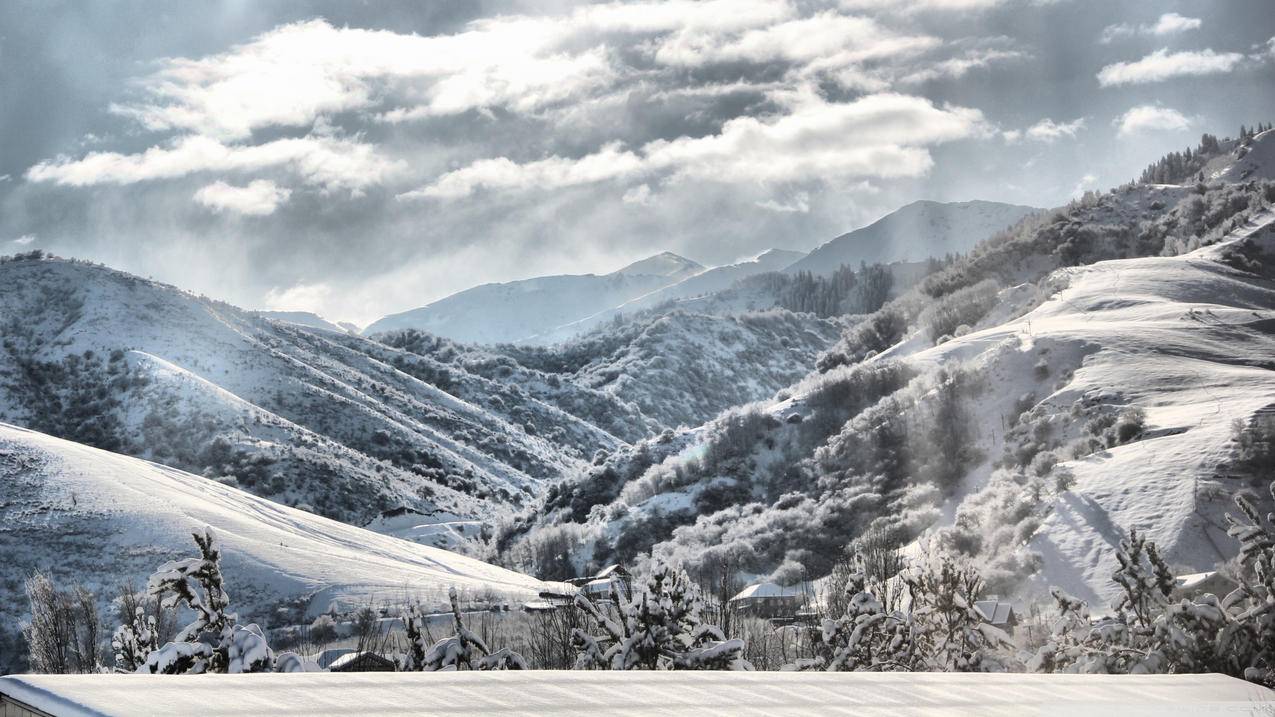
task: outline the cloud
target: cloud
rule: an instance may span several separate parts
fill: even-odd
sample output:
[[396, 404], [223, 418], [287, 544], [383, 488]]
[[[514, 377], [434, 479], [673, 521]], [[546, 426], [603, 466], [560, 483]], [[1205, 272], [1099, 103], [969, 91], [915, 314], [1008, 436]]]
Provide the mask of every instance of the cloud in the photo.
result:
[[370, 145], [357, 140], [312, 136], [280, 139], [258, 145], [226, 145], [215, 139], [201, 136], [183, 136], [164, 146], [150, 148], [141, 153], [128, 155], [112, 152], [92, 152], [78, 160], [62, 157], [34, 165], [26, 173], [27, 179], [34, 182], [50, 182], [67, 186], [86, 186], [102, 184], [126, 185], [144, 181], [176, 178], [203, 172], [246, 172], [279, 168], [290, 171], [302, 181], [329, 191], [344, 189], [356, 193], [386, 180], [403, 169], [403, 162], [383, 157]]
[[1121, 137], [1152, 131], [1176, 131], [1188, 129], [1192, 124], [1191, 120], [1176, 110], [1152, 105], [1135, 106], [1113, 121], [1118, 128], [1118, 133]]
[[267, 180], [255, 180], [244, 186], [234, 186], [221, 181], [202, 187], [194, 195], [195, 201], [217, 212], [229, 212], [252, 216], [265, 216], [273, 213], [281, 203], [286, 202], [292, 194], [290, 190], [278, 187], [274, 182]]
[[1142, 24], [1132, 24], [1124, 23], [1107, 26], [1102, 33], [1100, 42], [1107, 44], [1119, 38], [1139, 35], [1162, 37], [1198, 29], [1202, 26], [1202, 20], [1198, 18], [1186, 17], [1176, 13], [1167, 13], [1160, 16], [1156, 23]]
[[1158, 82], [1181, 76], [1197, 76], [1230, 72], [1244, 58], [1240, 53], [1216, 53], [1211, 49], [1170, 53], [1165, 49], [1160, 49], [1137, 61], [1117, 63], [1103, 67], [1096, 76], [1102, 87]]
[[622, 202], [642, 206], [649, 206], [651, 203], [651, 189], [649, 185], [644, 183], [629, 189], [622, 196]]
[[332, 293], [332, 288], [328, 284], [321, 282], [315, 283], [299, 283], [285, 289], [281, 289], [277, 287], [269, 289], [265, 295], [265, 306], [266, 310], [287, 311], [308, 311], [319, 313]]
[[23, 246], [28, 245], [36, 241], [36, 236], [30, 234], [26, 234], [12, 240], [11, 243]]
[[987, 10], [1006, 3], [1008, 0], [841, 0], [840, 7], [849, 10], [885, 10], [906, 13], [913, 13], [923, 11], [944, 11], [961, 12]]
[[810, 195], [806, 192], [798, 192], [789, 199], [785, 201], [781, 201], [770, 199], [756, 202], [757, 206], [767, 210], [782, 213], [807, 213], [810, 209]]
[[840, 104], [811, 95], [792, 96], [786, 112], [770, 118], [740, 117], [727, 121], [716, 135], [651, 141], [635, 152], [613, 143], [592, 154], [573, 159], [556, 156], [520, 164], [505, 157], [481, 160], [445, 174], [420, 189], [399, 196], [404, 199], [426, 198], [451, 199], [467, 196], [479, 190], [547, 190], [614, 179], [663, 173], [678, 179], [692, 179], [728, 183], [759, 183], [863, 177], [915, 177], [925, 174], [934, 163], [926, 147], [987, 132], [986, 124], [979, 110], [949, 106], [938, 107], [925, 98], [883, 92]]
[[901, 78], [901, 82], [909, 84], [919, 83], [944, 78], [960, 78], [971, 70], [985, 68], [995, 63], [1026, 58], [1027, 54], [1017, 50], [979, 49], [967, 52], [964, 56], [930, 63], [925, 67]]
[[1079, 118], [1070, 122], [1059, 123], [1049, 118], [1045, 118], [1027, 129], [1024, 134], [1027, 138], [1047, 143], [1051, 143], [1062, 138], [1074, 138], [1079, 130], [1085, 127], [1087, 121], [1083, 118]]

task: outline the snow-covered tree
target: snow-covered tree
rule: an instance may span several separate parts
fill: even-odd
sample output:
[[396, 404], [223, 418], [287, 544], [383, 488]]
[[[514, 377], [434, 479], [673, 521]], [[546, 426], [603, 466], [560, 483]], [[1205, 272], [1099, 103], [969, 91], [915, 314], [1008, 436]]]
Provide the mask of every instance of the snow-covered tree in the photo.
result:
[[481, 638], [466, 627], [460, 610], [455, 587], [448, 589], [455, 630], [453, 635], [428, 645], [428, 631], [425, 625], [427, 617], [418, 606], [411, 606], [404, 620], [409, 651], [398, 656], [397, 665], [401, 671], [505, 670], [524, 670], [529, 668], [524, 658], [508, 648], [492, 651]]
[[[1243, 495], [1237, 495], [1235, 501], [1245, 518], [1245, 523], [1228, 514], [1229, 534], [1241, 543], [1238, 559], [1240, 586], [1223, 600], [1223, 608], [1234, 615], [1237, 625], [1224, 633], [1224, 645], [1232, 663], [1230, 667], [1245, 678], [1275, 688], [1275, 513], [1262, 516], [1252, 501]], [[1275, 482], [1271, 482], [1270, 493], [1275, 500]]]
[[1011, 641], [1004, 631], [986, 622], [973, 606], [983, 587], [983, 579], [972, 566], [958, 564], [950, 557], [940, 556], [928, 562], [911, 567], [899, 574], [911, 598], [910, 613], [919, 669], [934, 671], [955, 671], [960, 672], [999, 671], [1006, 668], [1001, 649], [1011, 647]]
[[146, 661], [150, 653], [159, 648], [159, 635], [155, 616], [147, 614], [143, 606], [138, 605], [132, 617], [128, 622], [118, 626], [113, 635], [111, 644], [114, 654], [117, 672], [136, 672]]
[[178, 632], [173, 641], [149, 653], [137, 671], [168, 674], [196, 674], [210, 672], [256, 672], [273, 670], [275, 659], [260, 628], [253, 624], [244, 626], [236, 625], [237, 615], [228, 612], [229, 598], [225, 590], [220, 565], [220, 550], [211, 527], [201, 533], [192, 533], [201, 557], [172, 561], [162, 565], [148, 580], [148, 594], [159, 599], [161, 608], [184, 607], [195, 613], [195, 620]]
[[573, 630], [573, 641], [578, 653], [576, 669], [751, 670], [753, 666], [743, 659], [744, 642], [738, 639], [726, 639], [720, 628], [701, 620], [702, 601], [698, 589], [683, 570], [657, 561], [645, 583], [632, 600], [626, 600], [613, 583], [612, 597], [617, 617], [612, 617], [582, 595], [576, 595], [576, 606], [590, 615], [605, 634], [596, 636], [579, 629]]
[[867, 578], [862, 558], [856, 555], [852, 562], [853, 567], [847, 578], [845, 590], [848, 596], [845, 614], [836, 620], [825, 618], [815, 636], [814, 650], [817, 656], [790, 664], [787, 669], [839, 671], [883, 671], [912, 670], [916, 664], [916, 643], [915, 626], [910, 615], [901, 611], [888, 611], [867, 586]]

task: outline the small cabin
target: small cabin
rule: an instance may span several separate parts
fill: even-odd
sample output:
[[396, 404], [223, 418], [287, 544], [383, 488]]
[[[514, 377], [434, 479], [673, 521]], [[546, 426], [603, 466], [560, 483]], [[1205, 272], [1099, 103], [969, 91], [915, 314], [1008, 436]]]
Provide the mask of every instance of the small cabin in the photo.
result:
[[1216, 571], [1198, 573], [1175, 576], [1175, 586], [1171, 597], [1176, 600], [1185, 598], [1194, 599], [1206, 593], [1215, 595], [1220, 600], [1238, 587], [1237, 583], [1230, 578]]
[[741, 614], [767, 618], [792, 618], [805, 605], [809, 597], [803, 586], [782, 586], [772, 582], [764, 582], [747, 586], [728, 601], [729, 606]]
[[1017, 613], [1012, 604], [1000, 600], [994, 595], [974, 603], [974, 609], [986, 623], [1012, 634], [1018, 623]]
[[606, 599], [610, 597], [611, 590], [610, 586], [612, 582], [617, 582], [623, 596], [628, 599], [632, 594], [632, 574], [620, 564], [613, 564], [605, 567], [593, 575], [576, 578], [566, 581], [570, 584], [577, 586], [582, 594], [591, 599]]

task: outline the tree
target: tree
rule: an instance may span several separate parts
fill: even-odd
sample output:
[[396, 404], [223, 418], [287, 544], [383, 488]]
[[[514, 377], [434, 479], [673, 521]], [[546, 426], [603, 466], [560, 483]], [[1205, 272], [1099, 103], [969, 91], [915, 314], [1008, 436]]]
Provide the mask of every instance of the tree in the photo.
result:
[[96, 672], [99, 668], [98, 651], [100, 644], [100, 620], [94, 595], [82, 585], [75, 585], [65, 591], [60, 591], [46, 574], [38, 571], [26, 580], [26, 591], [30, 603], [31, 621], [21, 629], [28, 647], [30, 667], [34, 672], [56, 674]]
[[273, 670], [275, 657], [260, 628], [254, 624], [236, 625], [237, 615], [228, 612], [229, 598], [224, 588], [220, 564], [221, 554], [212, 528], [205, 528], [202, 535], [197, 532], [192, 535], [201, 553], [200, 557], [168, 562], [161, 566], [148, 580], [148, 594], [159, 599], [161, 608], [169, 609], [181, 606], [195, 613], [195, 619], [180, 631], [172, 641], [149, 653], [138, 672], [172, 674], [196, 674], [208, 672], [256, 672]]
[[849, 595], [844, 615], [836, 620], [825, 618], [815, 636], [815, 657], [793, 663], [792, 668], [803, 670], [850, 671], [905, 671], [914, 669], [917, 665], [916, 642], [916, 626], [909, 615], [901, 611], [888, 611], [868, 587], [867, 569], [863, 556], [855, 555], [851, 561], [851, 572], [847, 575], [845, 591]]
[[996, 654], [996, 649], [1012, 646], [1008, 635], [998, 628], [986, 622], [973, 606], [983, 588], [983, 579], [972, 566], [956, 563], [951, 557], [943, 555], [926, 564], [912, 567], [900, 574], [911, 598], [911, 616], [921, 666], [926, 670], [964, 672], [999, 671], [1005, 667]]
[[719, 670], [752, 670], [752, 665], [742, 658], [745, 643], [738, 639], [726, 639], [720, 628], [701, 620], [702, 601], [698, 590], [684, 570], [657, 561], [647, 578], [645, 585], [632, 600], [626, 600], [612, 582], [611, 593], [618, 619], [614, 619], [581, 594], [576, 594], [576, 606], [587, 613], [606, 634], [595, 636], [577, 628], [573, 633], [573, 643], [577, 650], [576, 669]]
[[480, 637], [465, 627], [459, 606], [455, 587], [448, 589], [455, 630], [453, 635], [427, 646], [429, 633], [425, 623], [427, 617], [417, 604], [412, 606], [404, 620], [409, 648], [408, 652], [399, 656], [397, 663], [399, 669], [405, 671], [432, 671], [530, 669], [522, 655], [505, 648], [493, 652]]

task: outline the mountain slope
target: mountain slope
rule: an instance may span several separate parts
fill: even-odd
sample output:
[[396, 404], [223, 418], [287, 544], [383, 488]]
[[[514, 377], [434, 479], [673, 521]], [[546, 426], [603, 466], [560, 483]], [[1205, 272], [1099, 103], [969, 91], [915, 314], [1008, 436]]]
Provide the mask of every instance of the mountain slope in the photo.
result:
[[19, 578], [38, 568], [48, 571], [55, 579], [84, 581], [104, 601], [126, 580], [140, 586], [161, 563], [197, 552], [190, 535], [210, 525], [220, 540], [230, 605], [242, 618], [278, 621], [271, 613], [278, 604], [301, 602], [311, 616], [335, 606], [341, 610], [382, 601], [404, 602], [419, 597], [431, 603], [442, 603], [450, 586], [477, 592], [488, 588], [511, 595], [530, 596], [546, 586], [537, 580], [460, 555], [377, 534], [264, 500], [239, 490], [177, 470], [0, 423], [0, 554], [4, 555], [5, 580], [0, 581], [0, 620], [12, 625], [26, 609]]
[[786, 268], [787, 273], [807, 271], [817, 275], [828, 275], [842, 265], [857, 267], [861, 262], [874, 263], [913, 262], [967, 252], [981, 241], [1031, 215], [1042, 211], [1031, 207], [984, 201], [945, 203], [929, 201], [917, 201], [903, 207], [867, 226], [837, 237], [813, 250], [807, 256]]
[[350, 522], [361, 523], [390, 508], [405, 506], [428, 512], [436, 509], [485, 520], [537, 493], [537, 484], [568, 472], [599, 447], [614, 447], [623, 441], [580, 418], [509, 385], [356, 336], [268, 320], [229, 305], [189, 295], [174, 288], [90, 264], [31, 257], [0, 263], [0, 318], [5, 340], [0, 352], [0, 418], [107, 449], [132, 454], [235, 483], [252, 492]]
[[388, 331], [413, 329], [468, 343], [490, 344], [528, 341], [542, 343], [536, 337], [563, 325], [582, 319], [703, 271], [699, 264], [666, 252], [635, 263], [606, 275], [559, 275], [495, 284], [484, 284], [452, 295], [420, 308], [384, 317], [365, 328], [364, 335], [370, 336]]
[[536, 343], [552, 343], [568, 340], [589, 330], [626, 315], [684, 299], [716, 293], [728, 289], [737, 282], [762, 273], [779, 271], [804, 257], [805, 253], [776, 249], [772, 249], [747, 260], [708, 269], [677, 282], [588, 317], [559, 327], [536, 338]]

